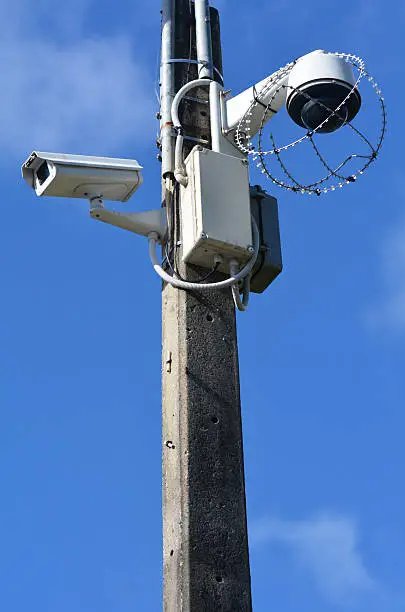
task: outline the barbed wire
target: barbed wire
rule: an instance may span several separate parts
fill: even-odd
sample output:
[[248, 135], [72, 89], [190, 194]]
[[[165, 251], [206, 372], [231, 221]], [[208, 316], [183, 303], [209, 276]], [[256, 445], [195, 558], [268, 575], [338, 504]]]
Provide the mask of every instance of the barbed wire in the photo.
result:
[[[366, 70], [364, 61], [356, 55], [336, 52], [331, 54], [344, 60], [359, 72], [353, 85], [346, 96], [334, 110], [324, 103], [298, 88], [285, 84], [285, 77], [289, 75], [296, 62], [292, 62], [281, 68], [272, 75], [260, 92], [254, 91], [254, 98], [246, 113], [239, 122], [234, 137], [235, 144], [243, 152], [251, 156], [263, 173], [275, 184], [282, 188], [295, 192], [312, 195], [319, 195], [333, 191], [357, 180], [376, 159], [380, 151], [385, 136], [387, 123], [387, 115], [385, 102], [377, 82]], [[370, 149], [370, 155], [363, 155], [355, 153], [350, 154], [335, 169], [328, 164], [315, 142], [314, 138], [332, 117], [336, 116], [341, 120], [343, 115], [339, 113], [351, 96], [357, 95], [357, 89], [361, 79], [366, 79], [375, 91], [379, 101], [381, 112], [381, 125], [377, 145], [373, 146], [368, 138], [353, 124], [353, 120], [345, 121], [342, 127], [346, 126], [354, 132]], [[328, 113], [326, 117], [314, 130], [309, 130], [301, 137], [283, 146], [277, 146], [273, 134], [269, 136], [273, 147], [267, 151], [263, 149], [263, 132], [270, 113], [274, 116], [273, 102], [283, 89], [287, 89], [287, 94], [296, 93], [315, 103]], [[328, 173], [318, 180], [308, 184], [302, 184], [294, 178], [282, 159], [280, 153], [296, 146], [305, 141], [309, 141], [316, 155]], [[259, 105], [264, 108], [258, 134], [258, 146], [253, 145], [251, 130], [252, 117]], [[266, 158], [271, 156], [275, 157], [288, 181], [278, 179], [270, 172]], [[353, 159], [366, 159], [364, 165], [351, 175], [338, 174], [346, 164]], [[263, 102], [270, 90], [274, 90], [267, 104]], [[331, 184], [332, 177], [338, 180]]]

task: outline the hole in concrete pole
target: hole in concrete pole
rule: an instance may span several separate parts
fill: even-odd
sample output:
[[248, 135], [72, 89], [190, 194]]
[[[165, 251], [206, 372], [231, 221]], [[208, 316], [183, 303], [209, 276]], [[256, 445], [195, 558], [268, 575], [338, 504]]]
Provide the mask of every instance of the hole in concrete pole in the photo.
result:
[[171, 558], [174, 554], [174, 550], [171, 550], [170, 553]]
[[170, 449], [175, 449], [175, 446], [172, 441], [167, 441], [166, 443], [166, 447]]
[[219, 422], [219, 421], [218, 417], [214, 416], [211, 419], [212, 423], [214, 424], [218, 424]]
[[212, 322], [214, 321], [214, 317], [210, 314], [207, 314], [206, 319], [208, 322]]
[[224, 581], [224, 579], [220, 576], [216, 576], [216, 581], [219, 583], [223, 583]]

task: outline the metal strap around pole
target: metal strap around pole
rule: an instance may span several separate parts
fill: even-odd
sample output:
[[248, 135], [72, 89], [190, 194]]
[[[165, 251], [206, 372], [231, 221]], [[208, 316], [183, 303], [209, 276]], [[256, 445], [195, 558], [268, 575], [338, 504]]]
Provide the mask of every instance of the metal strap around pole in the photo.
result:
[[223, 76], [219, 70], [216, 67], [209, 63], [201, 60], [185, 59], [169, 59], [164, 62], [169, 64], [178, 63], [186, 63], [205, 66], [206, 67], [212, 68], [216, 74], [220, 77], [221, 81], [224, 82], [224, 80]]

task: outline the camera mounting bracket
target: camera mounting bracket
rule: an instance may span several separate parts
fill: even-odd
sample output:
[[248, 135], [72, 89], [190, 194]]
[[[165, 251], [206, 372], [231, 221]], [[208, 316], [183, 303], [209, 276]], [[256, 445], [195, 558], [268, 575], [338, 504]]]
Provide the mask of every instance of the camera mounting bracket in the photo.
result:
[[162, 243], [167, 231], [167, 222], [165, 209], [163, 208], [143, 212], [133, 213], [123, 213], [105, 209], [102, 199], [98, 197], [90, 198], [90, 216], [94, 219], [146, 237], [152, 232], [156, 232], [159, 236], [159, 242]]

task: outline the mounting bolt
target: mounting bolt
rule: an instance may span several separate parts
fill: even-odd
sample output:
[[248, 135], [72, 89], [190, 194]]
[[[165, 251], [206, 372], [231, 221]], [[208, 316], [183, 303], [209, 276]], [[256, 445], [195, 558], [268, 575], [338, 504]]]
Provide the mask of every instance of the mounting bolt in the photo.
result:
[[244, 159], [243, 160], [242, 158], [241, 163], [246, 166], [247, 164], [248, 166], [248, 160]]
[[214, 263], [215, 265], [219, 265], [223, 263], [224, 259], [223, 258], [220, 254], [215, 254], [214, 257]]
[[248, 252], [252, 254], [256, 251], [255, 250], [254, 247], [250, 245], [250, 246], [247, 247]]
[[207, 234], [203, 232], [202, 234], [201, 232], [201, 239], [205, 240], [209, 237], [208, 236]]

